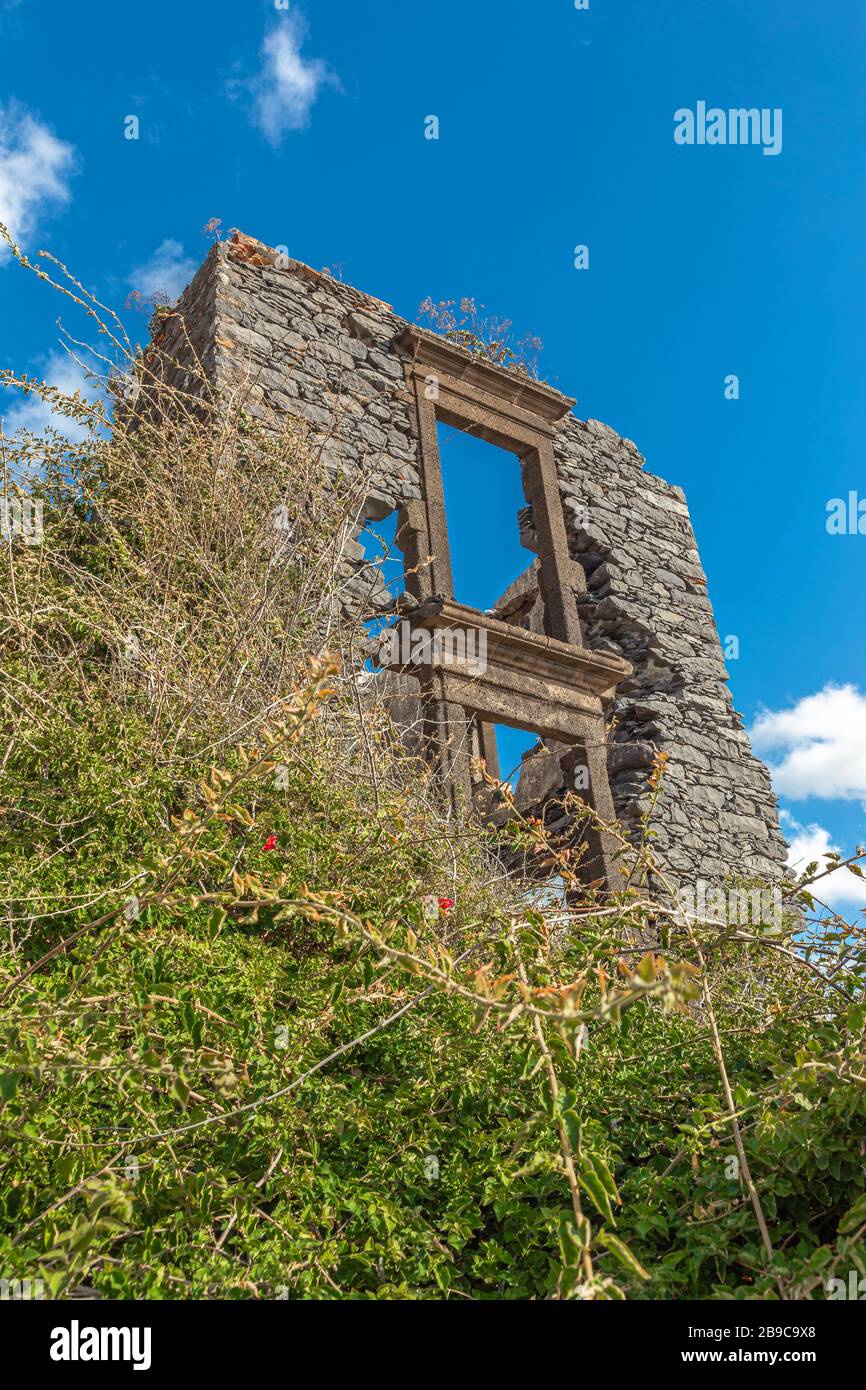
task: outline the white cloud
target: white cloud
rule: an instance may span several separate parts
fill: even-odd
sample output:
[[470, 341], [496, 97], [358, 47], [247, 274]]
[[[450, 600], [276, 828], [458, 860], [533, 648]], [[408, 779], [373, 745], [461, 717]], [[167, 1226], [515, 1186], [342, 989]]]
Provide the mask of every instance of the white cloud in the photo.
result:
[[198, 267], [198, 261], [184, 255], [183, 245], [175, 239], [167, 238], [161, 242], [149, 260], [134, 269], [129, 278], [131, 288], [139, 292], [146, 298], [155, 297], [175, 301], [193, 277]]
[[866, 801], [866, 696], [850, 683], [839, 687], [828, 683], [820, 692], [804, 698], [788, 710], [766, 711], [758, 717], [751, 732], [753, 745], [759, 753], [781, 753], [781, 761], [770, 765], [777, 792], [797, 800], [812, 797]]
[[[40, 435], [49, 426], [75, 444], [87, 437], [89, 430], [76, 420], [57, 413], [34, 392], [17, 401], [3, 417], [4, 432], [9, 436], [21, 428]], [[77, 362], [66, 353], [58, 351], [49, 355], [40, 373], [47, 383], [68, 394], [80, 391], [85, 400], [94, 400], [98, 394], [96, 385]]]
[[[75, 152], [72, 146], [60, 140], [43, 124], [13, 101], [0, 106], [0, 221], [6, 224], [14, 240], [24, 243], [31, 235], [47, 206], [66, 204], [70, 196], [67, 180], [73, 169]], [[0, 247], [0, 261], [10, 254], [3, 243]]]
[[[780, 817], [784, 830], [790, 837], [788, 865], [798, 877], [810, 863], [817, 862], [820, 871], [827, 866], [829, 852], [840, 849], [833, 844], [829, 831], [817, 824], [802, 825], [789, 813], [782, 810]], [[834, 910], [843, 911], [853, 908], [866, 908], [866, 880], [859, 878], [846, 869], [839, 869], [814, 883], [814, 894]]]
[[302, 129], [308, 124], [312, 106], [323, 83], [334, 80], [325, 63], [318, 59], [305, 59], [300, 51], [305, 34], [305, 26], [301, 18], [290, 14], [267, 34], [262, 45], [262, 68], [252, 84], [255, 122], [272, 145], [278, 145], [287, 131]]
[[10, 16], [21, 6], [22, 0], [0, 0], [0, 33], [11, 26], [11, 22], [6, 16]]

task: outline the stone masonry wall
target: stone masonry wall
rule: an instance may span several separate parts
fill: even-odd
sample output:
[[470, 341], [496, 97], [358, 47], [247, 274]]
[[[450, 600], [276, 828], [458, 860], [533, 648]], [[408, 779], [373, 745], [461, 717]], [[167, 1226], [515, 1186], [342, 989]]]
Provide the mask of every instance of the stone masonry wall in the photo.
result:
[[571, 553], [587, 575], [587, 589], [580, 606], [587, 645], [612, 645], [632, 662], [635, 674], [617, 690], [614, 708], [616, 719], [608, 760], [617, 813], [628, 826], [644, 807], [649, 763], [656, 748], [669, 754], [656, 821], [655, 847], [677, 878], [717, 880], [731, 873], [780, 878], [786, 856], [768, 770], [754, 755], [726, 684], [728, 678], [684, 492], [644, 470], [644, 461], [635, 446], [602, 423], [569, 418], [555, 448]]
[[[262, 420], [287, 415], [305, 421], [313, 436], [321, 438], [325, 467], [363, 488], [358, 521], [380, 521], [408, 501], [420, 498], [413, 399], [406, 387], [403, 362], [390, 344], [406, 323], [387, 304], [243, 236], [236, 241], [217, 242], [178, 303], [182, 324], [170, 317], [152, 345], [166, 363], [190, 364], [190, 372], [170, 368], [169, 377], [183, 389], [195, 389], [194, 353], [206, 376], [218, 389], [230, 390], [243, 382], [246, 413]], [[344, 549], [344, 604], [347, 610], [387, 608], [392, 598], [378, 569], [365, 562], [363, 546], [349, 534]]]
[[[569, 416], [554, 445], [571, 554], [586, 572], [588, 588], [579, 598], [586, 645], [622, 652], [634, 665], [634, 675], [617, 691], [608, 761], [617, 813], [632, 828], [646, 803], [648, 773], [656, 749], [669, 755], [658, 814], [656, 848], [676, 879], [717, 881], [731, 873], [781, 877], [786, 855], [767, 769], [753, 754], [726, 685], [727, 675], [683, 491], [646, 472], [636, 447], [601, 423]], [[188, 389], [194, 378], [184, 370], [195, 351], [210, 381], [221, 390], [246, 382], [247, 410], [265, 421], [281, 416], [300, 417], [321, 440], [328, 469], [360, 483], [364, 492], [357, 527], [420, 497], [414, 408], [395, 339], [406, 323], [381, 301], [275, 252], [245, 236], [215, 245], [177, 306], [183, 323], [169, 318], [154, 341], [154, 352], [182, 364], [172, 377]], [[383, 582], [370, 574], [355, 528], [347, 537], [344, 560], [346, 606], [386, 609], [391, 599]], [[531, 567], [508, 593], [523, 595], [522, 609], [532, 609], [534, 582]], [[532, 516], [526, 508], [519, 519], [524, 542], [532, 549]], [[552, 787], [557, 778], [548, 774], [535, 779]], [[527, 786], [534, 776], [525, 762]]]

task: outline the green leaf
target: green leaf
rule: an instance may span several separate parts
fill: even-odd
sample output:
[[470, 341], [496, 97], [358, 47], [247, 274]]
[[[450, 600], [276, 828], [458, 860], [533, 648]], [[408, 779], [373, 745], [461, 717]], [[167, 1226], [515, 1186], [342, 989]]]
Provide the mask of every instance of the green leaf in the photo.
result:
[[217, 906], [211, 911], [205, 928], [207, 936], [214, 941], [220, 934], [227, 918], [227, 912], [223, 907]]
[[581, 1119], [574, 1109], [568, 1109], [562, 1113], [562, 1120], [572, 1152], [576, 1153], [580, 1148], [581, 1136]]
[[567, 1268], [574, 1268], [578, 1265], [583, 1247], [577, 1230], [573, 1223], [566, 1215], [560, 1218], [558, 1233], [558, 1240], [562, 1264]]
[[593, 1168], [586, 1166], [582, 1169], [579, 1179], [580, 1186], [584, 1189], [601, 1215], [615, 1225], [615, 1222], [609, 1197], [604, 1184], [600, 1179]]
[[0, 1100], [5, 1102], [11, 1099], [15, 1094], [18, 1086], [19, 1078], [19, 1073], [15, 1072], [7, 1072], [0, 1074]]
[[171, 1096], [178, 1101], [182, 1108], [186, 1109], [189, 1100], [190, 1088], [182, 1073], [178, 1071], [170, 1089]]
[[592, 1168], [611, 1200], [616, 1203], [620, 1203], [620, 1196], [613, 1176], [605, 1160], [598, 1154], [594, 1152], [588, 1152], [583, 1155], [583, 1161]]
[[858, 1227], [866, 1222], [866, 1194], [862, 1194], [843, 1216], [839, 1224], [838, 1230], [841, 1235], [847, 1235], [853, 1233]]
[[643, 1280], [648, 1280], [650, 1276], [625, 1243], [617, 1236], [603, 1227], [598, 1234], [598, 1238], [629, 1272]]

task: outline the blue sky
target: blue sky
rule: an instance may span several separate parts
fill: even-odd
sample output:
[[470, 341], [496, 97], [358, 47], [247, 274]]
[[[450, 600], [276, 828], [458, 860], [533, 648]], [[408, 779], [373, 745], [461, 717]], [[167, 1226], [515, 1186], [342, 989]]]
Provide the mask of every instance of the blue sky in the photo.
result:
[[[849, 0], [593, 0], [579, 11], [572, 0], [356, 4], [310, 0], [286, 10], [267, 2], [126, 5], [90, 0], [86, 8], [43, 0], [0, 0], [0, 211], [29, 251], [47, 245], [102, 297], [120, 307], [131, 288], [177, 290], [208, 249], [202, 225], [215, 216], [384, 298], [412, 319], [422, 299], [468, 295], [542, 339], [541, 374], [578, 399], [577, 414], [599, 418], [637, 442], [651, 470], [686, 489], [721, 633], [739, 637], [740, 657], [729, 663], [736, 706], [758, 726], [800, 848], [834, 845], [847, 852], [866, 837], [866, 677], [863, 635], [864, 536], [826, 533], [827, 502], [854, 492], [866, 499], [863, 305], [866, 300], [866, 83], [866, 14]], [[0, 260], [0, 362], [24, 369], [48, 365], [62, 385], [55, 299], [4, 259]], [[775, 157], [756, 146], [676, 145], [674, 113], [698, 104], [782, 109], [783, 145]], [[505, 550], [467, 567], [466, 576], [503, 589], [516, 570], [512, 550]], [[473, 495], [468, 468], [454, 504], [468, 511]], [[573, 268], [577, 244], [589, 246], [589, 270]], [[724, 399], [729, 374], [739, 376], [739, 400]], [[439, 117], [439, 140], [423, 138], [429, 115]], [[125, 139], [128, 116], [138, 118], [138, 140]], [[144, 317], [129, 315], [132, 333], [144, 334]], [[5, 404], [12, 425], [29, 418]]]

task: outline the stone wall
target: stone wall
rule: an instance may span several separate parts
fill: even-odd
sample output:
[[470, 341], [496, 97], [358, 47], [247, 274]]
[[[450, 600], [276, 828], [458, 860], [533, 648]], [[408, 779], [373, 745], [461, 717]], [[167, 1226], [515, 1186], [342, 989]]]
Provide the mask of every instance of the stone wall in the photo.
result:
[[[623, 824], [633, 830], [648, 801], [647, 784], [655, 751], [669, 754], [654, 822], [656, 848], [676, 879], [716, 881], [732, 873], [780, 878], [787, 857], [768, 771], [754, 755], [727, 686], [728, 677], [684, 492], [645, 471], [644, 460], [633, 443], [596, 420], [580, 421], [570, 415], [554, 446], [571, 556], [583, 566], [588, 590], [578, 598], [586, 645], [621, 653], [633, 664], [634, 675], [619, 687], [611, 712], [616, 718], [607, 755], [614, 805]], [[525, 803], [553, 793], [562, 780], [552, 758], [543, 756], [541, 761], [525, 763], [522, 778]], [[532, 566], [500, 599], [496, 610], [513, 609], [534, 625], [539, 621]], [[520, 518], [523, 543], [533, 549], [532, 514], [525, 508]]]
[[[420, 498], [412, 398], [405, 385], [403, 363], [390, 344], [405, 324], [385, 303], [243, 236], [232, 241], [216, 243], [177, 305], [184, 325], [170, 318], [153, 345], [167, 363], [191, 361], [195, 352], [208, 378], [221, 390], [243, 385], [246, 412], [262, 420], [287, 414], [305, 421], [313, 435], [321, 437], [325, 466], [364, 487], [360, 507], [363, 520], [379, 521], [410, 500]], [[364, 562], [363, 548], [349, 537], [345, 546], [346, 607], [386, 605], [390, 599], [385, 586]], [[178, 385], [190, 388], [195, 375], [171, 372]]]
[[[732, 873], [780, 877], [786, 856], [768, 772], [754, 756], [726, 686], [727, 675], [684, 493], [648, 472], [635, 446], [598, 422], [568, 416], [554, 446], [571, 554], [587, 574], [587, 593], [578, 596], [586, 646], [621, 652], [633, 663], [634, 674], [617, 692], [608, 762], [617, 813], [632, 828], [646, 802], [650, 764], [657, 749], [669, 755], [658, 813], [656, 847], [677, 879], [715, 881]], [[156, 353], [181, 362], [178, 385], [194, 384], [183, 368], [196, 353], [211, 383], [223, 390], [244, 382], [248, 411], [265, 421], [280, 415], [301, 418], [321, 440], [326, 466], [362, 487], [359, 522], [379, 520], [420, 495], [415, 408], [395, 339], [407, 324], [382, 302], [240, 235], [215, 245], [179, 303], [180, 320], [169, 319], [153, 343]], [[345, 548], [346, 606], [386, 607], [390, 597], [382, 582], [372, 588], [361, 545], [350, 535]], [[530, 625], [538, 618], [532, 565], [497, 605], [497, 613]], [[524, 764], [522, 798], [541, 788], [553, 791], [561, 779], [557, 752], [544, 751]], [[533, 549], [532, 515], [527, 507], [519, 518], [524, 544]]]

